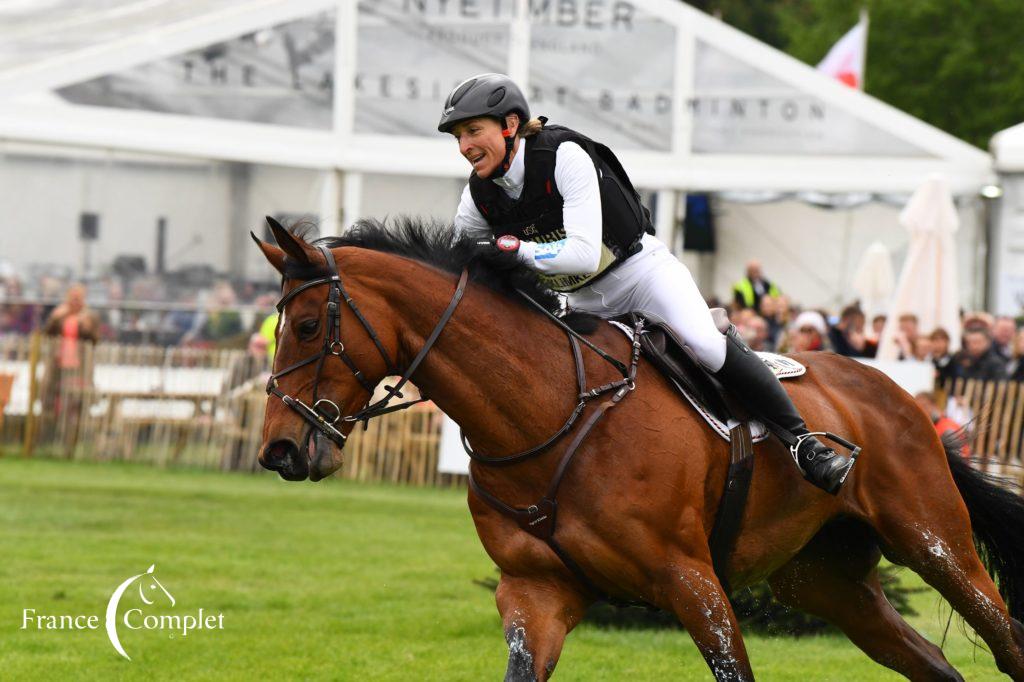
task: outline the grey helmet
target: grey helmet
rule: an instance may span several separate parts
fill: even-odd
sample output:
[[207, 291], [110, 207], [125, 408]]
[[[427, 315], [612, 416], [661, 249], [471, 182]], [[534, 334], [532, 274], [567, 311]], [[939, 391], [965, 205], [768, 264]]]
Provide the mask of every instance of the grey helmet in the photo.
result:
[[453, 127], [459, 122], [483, 116], [498, 118], [504, 128], [504, 117], [513, 112], [519, 114], [521, 121], [520, 125], [525, 124], [530, 118], [530, 111], [526, 99], [518, 86], [506, 74], [486, 73], [470, 77], [455, 87], [446, 99], [437, 130], [443, 133], [450, 133]]

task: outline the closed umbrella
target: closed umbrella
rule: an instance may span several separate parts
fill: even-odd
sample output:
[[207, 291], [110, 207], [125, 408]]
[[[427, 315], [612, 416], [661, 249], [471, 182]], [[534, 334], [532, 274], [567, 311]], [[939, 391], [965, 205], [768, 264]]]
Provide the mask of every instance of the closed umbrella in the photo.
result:
[[888, 319], [882, 332], [877, 358], [884, 360], [897, 359], [899, 352], [896, 340], [898, 329], [898, 317], [911, 312], [917, 316], [921, 333], [928, 334], [937, 327], [943, 327], [950, 335], [950, 350], [957, 350], [960, 344], [959, 300], [954, 234], [959, 226], [959, 220], [947, 180], [942, 175], [932, 175], [913, 195], [900, 215], [899, 221], [910, 234], [909, 248], [889, 309]]
[[869, 321], [876, 314], [884, 313], [893, 293], [895, 282], [890, 249], [880, 242], [873, 242], [862, 255], [854, 275], [852, 285], [860, 301], [862, 309]]

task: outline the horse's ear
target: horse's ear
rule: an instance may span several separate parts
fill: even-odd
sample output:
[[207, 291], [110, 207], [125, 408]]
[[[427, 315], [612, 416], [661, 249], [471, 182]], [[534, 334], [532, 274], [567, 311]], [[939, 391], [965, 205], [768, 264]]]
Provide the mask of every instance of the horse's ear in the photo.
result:
[[268, 262], [280, 273], [284, 274], [284, 268], [285, 254], [283, 250], [273, 245], [259, 239], [254, 233], [250, 231], [251, 237], [263, 253]]
[[304, 241], [290, 232], [271, 216], [266, 216], [266, 220], [278, 244], [288, 256], [300, 263], [307, 264], [311, 263], [312, 248]]

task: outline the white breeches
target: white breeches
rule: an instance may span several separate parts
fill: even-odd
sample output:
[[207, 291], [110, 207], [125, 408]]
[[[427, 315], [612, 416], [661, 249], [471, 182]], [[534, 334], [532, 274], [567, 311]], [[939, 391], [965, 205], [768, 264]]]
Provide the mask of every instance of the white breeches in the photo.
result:
[[611, 317], [635, 311], [652, 313], [664, 320], [710, 372], [717, 372], [724, 364], [726, 352], [726, 338], [715, 326], [708, 307], [687, 268], [656, 238], [646, 235], [643, 241], [643, 250], [602, 277], [596, 282], [568, 295], [569, 304], [573, 308], [605, 317]]

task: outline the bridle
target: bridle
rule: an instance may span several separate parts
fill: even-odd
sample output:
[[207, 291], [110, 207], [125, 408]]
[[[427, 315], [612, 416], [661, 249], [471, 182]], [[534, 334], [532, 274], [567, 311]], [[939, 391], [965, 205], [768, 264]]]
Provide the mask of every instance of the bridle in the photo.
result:
[[[330, 249], [322, 245], [315, 245], [325, 259], [328, 275], [306, 281], [282, 296], [276, 305], [277, 312], [282, 315], [287, 304], [300, 294], [312, 288], [324, 285], [329, 286], [324, 342], [319, 352], [272, 374], [267, 383], [267, 394], [276, 396], [311, 426], [310, 437], [315, 432], [323, 435], [340, 448], [344, 447], [347, 437], [338, 428], [345, 423], [366, 422], [372, 418], [407, 408], [430, 399], [421, 394], [421, 398], [394, 405], [389, 404], [394, 398], [404, 398], [401, 390], [418, 368], [449, 321], [463, 296], [468, 279], [468, 270], [464, 268], [452, 298], [424, 345], [404, 373], [399, 371], [385, 349], [378, 335], [344, 287], [335, 259]], [[389, 376], [401, 376], [395, 386], [385, 386], [387, 394], [377, 401], [350, 415], [343, 415], [338, 403], [328, 398], [319, 397], [319, 385], [325, 360], [332, 355], [342, 360], [362, 387], [372, 398], [375, 388], [348, 354], [341, 337], [341, 301], [347, 305], [368, 335], [383, 359]], [[312, 405], [285, 393], [279, 387], [279, 378], [315, 362], [317, 366], [312, 389]]]

